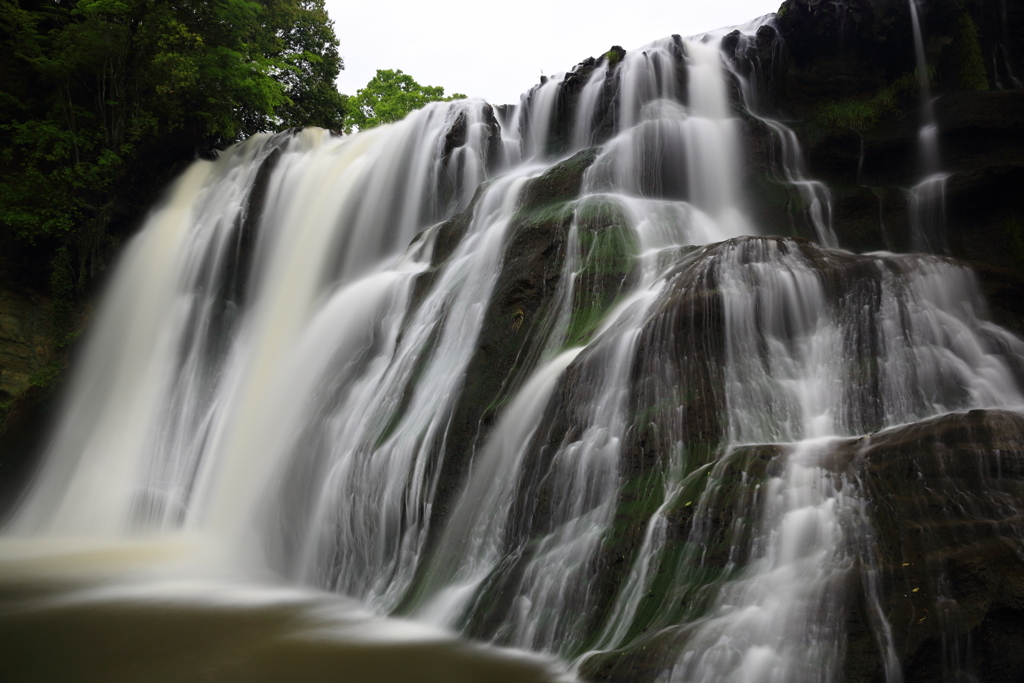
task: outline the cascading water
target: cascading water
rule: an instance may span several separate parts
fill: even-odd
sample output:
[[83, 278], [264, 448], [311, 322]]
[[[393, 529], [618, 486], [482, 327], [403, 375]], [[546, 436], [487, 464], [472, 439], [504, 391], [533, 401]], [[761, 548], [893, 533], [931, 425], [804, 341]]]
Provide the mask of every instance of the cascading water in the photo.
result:
[[[749, 494], [763, 506], [754, 546], [735, 580], [725, 584], [715, 606], [693, 627], [695, 632], [666, 681], [755, 680], [818, 681], [840, 677], [844, 587], [857, 560], [852, 543], [843, 537], [855, 526], [863, 504], [856, 480], [830, 465], [833, 441], [953, 410], [1024, 403], [1008, 363], [988, 352], [973, 310], [978, 301], [969, 272], [940, 262], [911, 257], [871, 258], [873, 274], [838, 300], [826, 290], [861, 265], [852, 256], [829, 256], [771, 241], [727, 245], [710, 265], [724, 292], [725, 398], [728, 421], [727, 451], [777, 445], [783, 452], [778, 471], [752, 486]], [[1020, 351], [1020, 342], [1007, 334], [1004, 341]], [[875, 368], [863, 367], [874, 359], [886, 359]], [[695, 532], [701, 546], [714, 542]]]
[[[600, 342], [589, 352], [602, 358], [584, 390], [573, 436], [554, 446], [547, 485], [557, 500], [550, 505], [539, 536], [528, 540], [535, 547], [503, 547], [495, 542], [494, 499], [512, 501], [523, 476], [523, 453], [537, 421], [536, 412], [547, 403], [556, 370], [565, 368], [579, 350], [557, 355], [510, 405], [493, 438], [500, 440], [484, 451], [447, 532], [456, 537], [443, 543], [444, 548], [460, 547], [458, 538], [470, 537], [472, 550], [454, 557], [442, 552], [440, 564], [450, 583], [417, 613], [441, 624], [467, 628], [483, 581], [499, 571], [499, 565], [520, 567], [513, 583], [503, 585], [505, 595], [514, 594], [506, 616], [492, 636], [502, 643], [570, 656], [588, 641], [587, 621], [598, 607], [591, 585], [596, 578], [595, 562], [613, 524], [620, 487], [619, 459], [628, 417], [630, 374], [641, 322], [665, 285], [668, 269], [681, 246], [723, 240], [744, 223], [736, 208], [727, 164], [724, 187], [709, 188], [703, 181], [671, 186], [672, 181], [690, 178], [708, 158], [735, 157], [735, 132], [726, 112], [720, 60], [712, 49], [688, 44], [702, 78], [691, 80], [691, 99], [700, 102], [689, 113], [665, 98], [674, 94], [674, 77], [669, 68], [669, 42], [625, 58], [620, 76], [623, 95], [619, 118], [635, 122], [607, 143], [583, 178], [582, 195], [572, 206], [577, 222], [594, 212], [613, 212], [625, 223], [626, 233], [616, 236], [586, 235], [590, 248], [584, 249], [579, 224], [570, 228], [555, 316], [567, 322], [554, 328], [548, 341], [547, 358], [566, 342], [573, 310], [580, 302], [573, 292], [580, 278], [609, 265], [600, 260], [609, 240], [621, 241], [637, 252], [638, 262], [626, 277], [634, 283], [601, 324]], [[654, 187], [645, 184], [645, 165], [657, 150], [674, 149], [685, 155], [685, 167], [657, 175], [664, 183]], [[527, 441], [507, 443], [508, 436], [528, 432]], [[508, 511], [499, 509], [499, 523], [504, 529]], [[496, 484], [493, 472], [504, 468]], [[665, 196], [689, 196], [690, 201]]]
[[[799, 192], [819, 241], [761, 237], [743, 202], [742, 122], [729, 100], [728, 79], [751, 88], [719, 50], [721, 35], [662, 41], [590, 64], [567, 116], [569, 74], [549, 79], [506, 110], [475, 100], [433, 104], [397, 124], [338, 139], [318, 130], [256, 137], [186, 171], [127, 249], [85, 352], [44, 465], [0, 546], [0, 578], [74, 537], [84, 547], [134, 543], [151, 555], [170, 544], [217, 548], [210, 556], [186, 549], [189, 576], [239, 576], [343, 594], [381, 616], [401, 616], [484, 642], [556, 656], [575, 675], [642, 681], [840, 681], [847, 610], [855, 574], [876, 564], [869, 489], [856, 464], [876, 435], [979, 408], [1023, 409], [1024, 342], [984, 319], [984, 305], [969, 269], [936, 256], [855, 255], [835, 249], [827, 188], [807, 178], [794, 134], [778, 122], [751, 116], [778, 143], [781, 179]], [[870, 616], [890, 683], [899, 679], [896, 648], [886, 613], [877, 607]], [[335, 629], [352, 607], [346, 603], [309, 629]], [[881, 581], [867, 572], [867, 604], [878, 605]], [[540, 665], [514, 676], [544, 678]], [[285, 599], [306, 605], [311, 592]]]
[[576, 114], [573, 129], [573, 148], [578, 149], [584, 149], [591, 146], [594, 141], [594, 127], [598, 107], [604, 95], [609, 67], [607, 61], [603, 61], [590, 75], [581, 93], [576, 109]]
[[1000, 0], [1000, 39], [993, 51], [992, 60], [992, 71], [997, 89], [1024, 88], [1024, 84], [1014, 72], [1012, 67], [1007, 48], [1010, 38], [1009, 32], [1006, 0]]
[[[744, 104], [749, 114], [769, 129], [772, 148], [773, 168], [776, 181], [795, 189], [799, 198], [798, 204], [817, 241], [824, 246], [837, 247], [839, 243], [832, 226], [832, 201], [830, 192], [825, 184], [808, 177], [803, 152], [796, 134], [781, 122], [767, 117], [760, 110], [757, 89], [738, 69], [737, 58], [745, 52], [748, 44], [755, 40], [756, 32], [763, 27], [774, 29], [772, 15], [767, 15], [736, 29], [732, 34], [737, 38], [732, 57], [726, 62], [733, 77], [739, 85]], [[775, 36], [776, 44], [782, 44], [777, 32]]]
[[913, 31], [919, 97], [921, 102], [921, 121], [918, 139], [921, 168], [924, 179], [909, 190], [909, 210], [912, 246], [915, 251], [930, 253], [942, 253], [947, 251], [945, 231], [945, 185], [948, 175], [940, 171], [938, 131], [930, 89], [929, 66], [925, 52], [924, 43], [917, 7], [917, 0], [908, 0]]

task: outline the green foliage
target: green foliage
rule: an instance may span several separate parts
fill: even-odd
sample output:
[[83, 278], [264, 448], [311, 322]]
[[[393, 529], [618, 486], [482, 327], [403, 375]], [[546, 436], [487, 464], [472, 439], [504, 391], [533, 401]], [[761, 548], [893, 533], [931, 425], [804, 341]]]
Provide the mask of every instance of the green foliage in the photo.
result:
[[61, 265], [50, 280], [74, 291], [54, 294], [70, 301], [98, 274], [118, 240], [180, 163], [255, 133], [306, 124], [343, 129], [344, 99], [333, 86], [343, 62], [322, 0], [182, 0], [171, 3], [152, 0], [0, 0], [0, 36], [6, 49], [0, 55], [0, 244], [17, 241], [41, 250], [45, 261]]
[[817, 107], [813, 115], [814, 120], [818, 125], [859, 129], [870, 128], [878, 123], [887, 115], [896, 111], [901, 97], [916, 91], [917, 81], [914, 72], [908, 72], [882, 88], [869, 98], [853, 98], [826, 101]]
[[74, 277], [74, 265], [71, 260], [68, 248], [64, 245], [57, 250], [51, 263], [50, 286], [52, 298], [50, 306], [50, 312], [51, 334], [58, 348], [65, 346], [73, 340], [75, 336], [74, 316], [76, 287]]
[[609, 66], [614, 66], [620, 62], [625, 57], [625, 52], [620, 46], [613, 46], [610, 50], [603, 55], [604, 59], [607, 61]]
[[348, 115], [344, 132], [349, 133], [355, 129], [362, 130], [403, 119], [407, 115], [431, 102], [464, 99], [465, 95], [459, 93], [446, 97], [443, 86], [422, 86], [409, 75], [400, 70], [377, 70], [376, 75], [348, 101]]
[[347, 107], [346, 97], [337, 91], [335, 82], [343, 64], [338, 52], [338, 42], [333, 31], [333, 24], [327, 16], [323, 0], [272, 0], [268, 3], [275, 39], [273, 52], [280, 63], [273, 77], [283, 85], [289, 101], [275, 110], [278, 129], [299, 126], [317, 126], [336, 131], [342, 131]]
[[35, 386], [48, 390], [54, 389], [60, 382], [64, 368], [64, 364], [60, 360], [52, 362], [45, 366], [35, 373], [29, 379], [29, 384]]
[[[858, 129], [868, 128], [877, 123], [884, 113], [891, 110], [883, 103], [867, 102], [852, 100], [843, 100], [839, 101], [829, 101], [819, 106], [815, 112], [814, 117], [818, 123], [825, 126], [844, 127]], [[879, 103], [883, 106], [875, 106]]]
[[966, 90], [988, 90], [989, 86], [976, 24], [968, 13], [964, 11], [961, 15], [959, 25], [959, 32], [956, 39], [957, 55], [957, 62], [959, 66], [958, 81], [958, 88]]

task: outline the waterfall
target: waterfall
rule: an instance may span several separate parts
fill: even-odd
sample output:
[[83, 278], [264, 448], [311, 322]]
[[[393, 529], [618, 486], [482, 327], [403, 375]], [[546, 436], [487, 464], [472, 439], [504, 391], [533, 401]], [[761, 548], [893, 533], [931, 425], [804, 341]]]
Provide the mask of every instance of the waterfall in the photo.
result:
[[909, 210], [912, 244], [915, 251], [938, 253], [947, 252], [945, 230], [945, 183], [948, 176], [940, 171], [938, 131], [930, 89], [929, 65], [926, 56], [916, 0], [908, 0], [912, 25], [919, 95], [921, 103], [921, 120], [918, 142], [923, 180], [909, 191]]
[[1009, 36], [1006, 0], [1000, 0], [1000, 33], [999, 40], [993, 49], [992, 64], [992, 71], [996, 87], [1002, 89], [1022, 88], [1024, 85], [1014, 72], [1010, 62], [1007, 47]]
[[[838, 248], [828, 188], [809, 177], [794, 132], [754, 109], [752, 87], [723, 52], [721, 32], [687, 39], [667, 38], [614, 58], [615, 51], [535, 86], [515, 106], [496, 108], [480, 100], [433, 103], [400, 122], [341, 138], [316, 128], [254, 137], [186, 170], [126, 247], [80, 359], [41, 469], [0, 542], [0, 574], [34, 543], [137, 547], [178, 557], [161, 571], [258, 583], [272, 604], [285, 582], [297, 604], [332, 593], [330, 629], [353, 614], [417, 621], [416, 638], [452, 637], [540, 654], [569, 676], [599, 677], [621, 665], [635, 681], [842, 681], [848, 607], [860, 585], [890, 683], [898, 679], [898, 648], [881, 601], [873, 485], [864, 467], [874, 440], [897, 439], [901, 430], [981, 410], [1024, 411], [1024, 342], [987, 319], [985, 301], [969, 267], [932, 254], [854, 254]], [[818, 240], [764, 236], [746, 198], [744, 138], [750, 126], [764, 126], [774, 146], [775, 180], [794, 189]], [[920, 30], [912, 0], [923, 108], [930, 110]], [[931, 210], [925, 182], [913, 191], [923, 217]], [[364, 638], [386, 651], [392, 644], [384, 633]]]
[[[762, 508], [754, 545], [735, 579], [725, 583], [715, 605], [696, 623], [695, 632], [666, 681], [765, 680], [808, 681], [834, 680], [840, 676], [844, 587], [858, 558], [847, 535], [856, 526], [864, 501], [856, 480], [834, 466], [834, 443], [839, 437], [859, 435], [950, 411], [993, 406], [1022, 406], [1024, 399], [1005, 360], [987, 353], [973, 312], [978, 298], [969, 272], [920, 257], [871, 258], [875, 274], [840, 300], [828, 294], [824, 271], [843, 282], [859, 257], [821, 254], [772, 241], [724, 243], [710, 266], [720, 287], [731, 294], [723, 301], [725, 325], [725, 398], [729, 429], [726, 451], [740, 452], [770, 444], [783, 450], [778, 472], [746, 489]], [[706, 548], [714, 541], [695, 529], [695, 541]], [[822, 257], [833, 261], [824, 270], [813, 262]], [[879, 367], [864, 369], [871, 359], [879, 359]], [[872, 379], [855, 378], [866, 371]]]
[[[760, 99], [756, 88], [737, 66], [742, 55], [761, 27], [768, 27], [773, 31], [776, 44], [783, 42], [775, 29], [773, 14], [759, 18], [735, 30], [732, 35], [737, 35], [737, 43], [731, 59], [727, 60], [726, 64], [732, 76], [739, 84], [743, 102], [749, 114], [769, 129], [772, 148], [774, 180], [796, 190], [805, 220], [810, 226], [817, 241], [823, 245], [833, 247], [840, 246], [832, 225], [832, 200], [830, 191], [825, 184], [808, 176], [804, 154], [796, 134], [782, 122], [768, 117], [759, 106]], [[754, 64], [754, 77], [759, 66]]]

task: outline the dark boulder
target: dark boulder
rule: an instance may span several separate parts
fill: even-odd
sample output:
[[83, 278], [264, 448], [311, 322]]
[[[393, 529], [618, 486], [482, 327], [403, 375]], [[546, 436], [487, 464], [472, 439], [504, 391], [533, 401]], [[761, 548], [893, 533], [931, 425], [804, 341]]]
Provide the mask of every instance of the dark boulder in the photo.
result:
[[[1014, 412], [977, 410], [966, 413], [948, 415], [880, 433], [844, 445], [868, 501], [875, 536], [872, 555], [862, 558], [863, 586], [869, 587], [868, 574], [878, 575], [879, 590], [865, 599], [877, 599], [892, 631], [892, 642], [904, 668], [904, 681], [956, 680], [958, 675], [993, 682], [1024, 680], [1024, 660], [1018, 647], [1006, 647], [1024, 628], [1024, 578], [1020, 571], [1024, 549], [1024, 517], [1020, 514], [1024, 492], [1024, 417]], [[851, 639], [847, 656], [847, 681], [882, 681], [883, 661], [877, 641]], [[853, 632], [871, 630], [864, 622], [851, 625]]]

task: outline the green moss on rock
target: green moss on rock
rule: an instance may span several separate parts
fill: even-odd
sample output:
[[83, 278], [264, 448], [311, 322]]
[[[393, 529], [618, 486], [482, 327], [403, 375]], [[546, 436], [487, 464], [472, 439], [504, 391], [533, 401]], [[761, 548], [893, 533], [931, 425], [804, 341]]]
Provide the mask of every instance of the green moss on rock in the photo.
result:
[[550, 168], [538, 177], [530, 181], [523, 191], [520, 199], [519, 212], [527, 212], [549, 204], [568, 201], [576, 198], [580, 192], [584, 173], [596, 159], [600, 149], [595, 147], [582, 151]]
[[818, 124], [824, 126], [852, 128], [861, 130], [873, 127], [885, 118], [898, 112], [900, 99], [916, 91], [916, 78], [912, 72], [908, 72], [879, 89], [869, 97], [862, 97], [826, 100], [820, 103], [813, 112], [812, 119]]
[[611, 202], [591, 202], [583, 203], [577, 210], [577, 234], [580, 262], [575, 276], [572, 314], [566, 341], [569, 346], [581, 345], [588, 341], [630, 281], [635, 270], [638, 247], [634, 233], [626, 224], [624, 216], [618, 206]]

